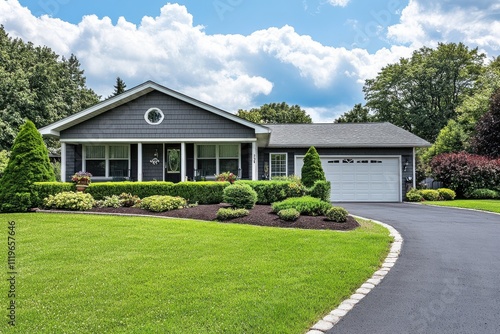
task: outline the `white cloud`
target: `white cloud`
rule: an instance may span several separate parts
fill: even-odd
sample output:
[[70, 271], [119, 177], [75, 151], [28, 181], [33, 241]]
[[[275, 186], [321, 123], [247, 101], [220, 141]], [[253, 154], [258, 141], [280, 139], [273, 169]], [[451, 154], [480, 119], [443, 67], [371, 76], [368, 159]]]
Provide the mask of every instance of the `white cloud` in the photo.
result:
[[351, 1], [349, 0], [327, 0], [328, 3], [333, 6], [345, 7]]
[[452, 5], [433, 1], [421, 0], [410, 0], [409, 4], [402, 12], [400, 23], [388, 28], [388, 36], [399, 43], [407, 43], [416, 48], [426, 45], [431, 47], [436, 46], [438, 42], [462, 42], [473, 47], [477, 46], [494, 55], [500, 50], [500, 5], [495, 1], [469, 2]]

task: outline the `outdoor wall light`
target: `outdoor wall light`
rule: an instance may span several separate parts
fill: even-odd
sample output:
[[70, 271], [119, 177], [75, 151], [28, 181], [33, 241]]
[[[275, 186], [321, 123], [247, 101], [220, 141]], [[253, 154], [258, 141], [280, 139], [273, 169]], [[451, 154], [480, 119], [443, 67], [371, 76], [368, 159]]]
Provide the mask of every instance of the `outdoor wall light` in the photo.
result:
[[403, 171], [405, 172], [406, 171], [409, 164], [408, 158], [407, 160], [406, 158], [404, 163], [403, 167], [404, 165]]

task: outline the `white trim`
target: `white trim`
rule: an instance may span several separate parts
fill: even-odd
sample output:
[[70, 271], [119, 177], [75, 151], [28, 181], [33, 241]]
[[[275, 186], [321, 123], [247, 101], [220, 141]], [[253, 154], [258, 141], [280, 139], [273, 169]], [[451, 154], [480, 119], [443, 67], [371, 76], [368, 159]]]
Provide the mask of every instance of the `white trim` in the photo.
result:
[[[145, 121], [149, 124], [154, 126], [157, 125], [161, 124], [163, 121], [165, 116], [161, 109], [160, 109], [156, 107], [152, 107], [154, 108], [150, 108], [145, 112], [144, 117]], [[160, 114], [161, 115], [160, 120], [155, 123], [151, 122], [148, 117], [150, 112], [154, 112], [152, 111], [158, 111]]]
[[142, 144], [140, 141], [137, 145], [138, 155], [137, 176], [137, 181], [141, 182], [143, 179], [143, 170], [142, 166], [143, 154], [143, 149]]
[[216, 144], [221, 143], [250, 143], [258, 141], [256, 138], [132, 138], [128, 139], [126, 138], [120, 139], [116, 138], [116, 139], [111, 138], [107, 139], [78, 139], [72, 138], [70, 139], [61, 139], [60, 142], [71, 143], [76, 143], [80, 144], [87, 143], [127, 143], [131, 144], [140, 143], [177, 143], [181, 142], [192, 143], [212, 143]]
[[163, 169], [162, 167], [163, 181], [165, 181], [166, 171], [165, 173], [166, 163], [166, 158], [167, 160], [166, 153], [166, 147], [164, 142], [162, 146], [163, 152], [162, 163]]
[[254, 181], [258, 180], [258, 151], [257, 144], [258, 143], [254, 142], [252, 144], [252, 157], [251, 155], [252, 163], [252, 180]]
[[151, 81], [146, 82], [128, 90], [123, 93], [108, 99], [91, 107], [42, 128], [38, 131], [43, 135], [48, 135], [59, 136], [61, 130], [67, 129], [93, 117], [145, 95], [155, 90], [177, 99], [185, 102], [240, 124], [254, 129], [256, 133], [262, 133], [266, 134], [270, 133], [269, 128], [246, 120], [228, 112], [200, 101], [176, 91], [170, 89]]
[[86, 146], [84, 145], [82, 145], [82, 171], [86, 171], [86, 157], [85, 159], [86, 153]]
[[61, 170], [60, 172], [61, 182], [66, 182], [66, 164], [67, 156], [66, 147], [66, 143], [61, 143]]
[[285, 159], [285, 176], [288, 176], [288, 153], [286, 152], [270, 152], [269, 155], [269, 178], [271, 181], [273, 176], [272, 173], [272, 160], [271, 155], [276, 154], [285, 154], [286, 158]]
[[186, 144], [185, 142], [181, 142], [181, 181], [186, 181], [186, 180], [188, 176], [186, 174], [187, 170], [186, 149]]
[[416, 151], [414, 146], [413, 151], [413, 188], [416, 189]]

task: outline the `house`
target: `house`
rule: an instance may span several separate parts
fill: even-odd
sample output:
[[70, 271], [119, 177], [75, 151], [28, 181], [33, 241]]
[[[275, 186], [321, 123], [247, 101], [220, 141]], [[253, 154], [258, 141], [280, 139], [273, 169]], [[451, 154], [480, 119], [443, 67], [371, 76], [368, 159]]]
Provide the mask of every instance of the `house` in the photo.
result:
[[310, 146], [315, 146], [320, 156], [327, 179], [332, 182], [332, 201], [402, 201], [408, 185], [415, 186], [415, 147], [431, 146], [428, 142], [390, 123], [308, 124], [261, 125], [250, 122], [220, 109], [155, 83], [148, 81], [121, 94], [40, 129], [41, 135], [59, 138], [61, 143], [61, 180], [69, 180], [74, 173], [81, 170], [92, 172], [94, 181], [106, 181], [128, 179], [136, 181], [164, 180], [176, 182], [197, 179], [213, 179], [215, 174], [228, 171], [238, 174], [240, 178], [254, 180], [271, 178], [277, 176], [300, 175], [304, 155]]

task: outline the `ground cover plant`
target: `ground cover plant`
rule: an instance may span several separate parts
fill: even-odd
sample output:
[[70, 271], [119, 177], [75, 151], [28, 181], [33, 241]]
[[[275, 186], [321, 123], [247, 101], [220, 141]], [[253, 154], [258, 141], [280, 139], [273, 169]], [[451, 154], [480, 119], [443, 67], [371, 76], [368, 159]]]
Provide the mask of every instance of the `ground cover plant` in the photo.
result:
[[444, 201], [438, 201], [434, 202], [434, 201], [423, 202], [423, 204], [426, 204], [442, 206], [462, 208], [473, 209], [493, 212], [500, 213], [500, 200], [488, 199], [490, 200], [484, 199], [480, 200], [470, 199], [460, 199], [458, 200], [442, 202]]
[[[54, 333], [58, 332], [93, 333], [137, 333], [154, 332], [177, 333], [268, 333], [270, 328], [277, 333], [302, 333], [347, 297], [375, 271], [387, 253], [391, 241], [386, 229], [363, 221], [360, 228], [348, 233], [314, 230], [284, 229], [222, 223], [142, 217], [99, 216], [86, 214], [58, 214], [28, 213], [0, 215], [2, 221], [16, 221], [17, 241], [22, 248], [17, 257], [18, 271], [18, 285], [22, 290], [17, 299], [17, 324], [11, 333]], [[6, 252], [2, 252], [1, 262], [6, 263]], [[7, 305], [7, 293], [2, 296], [3, 304]]]

